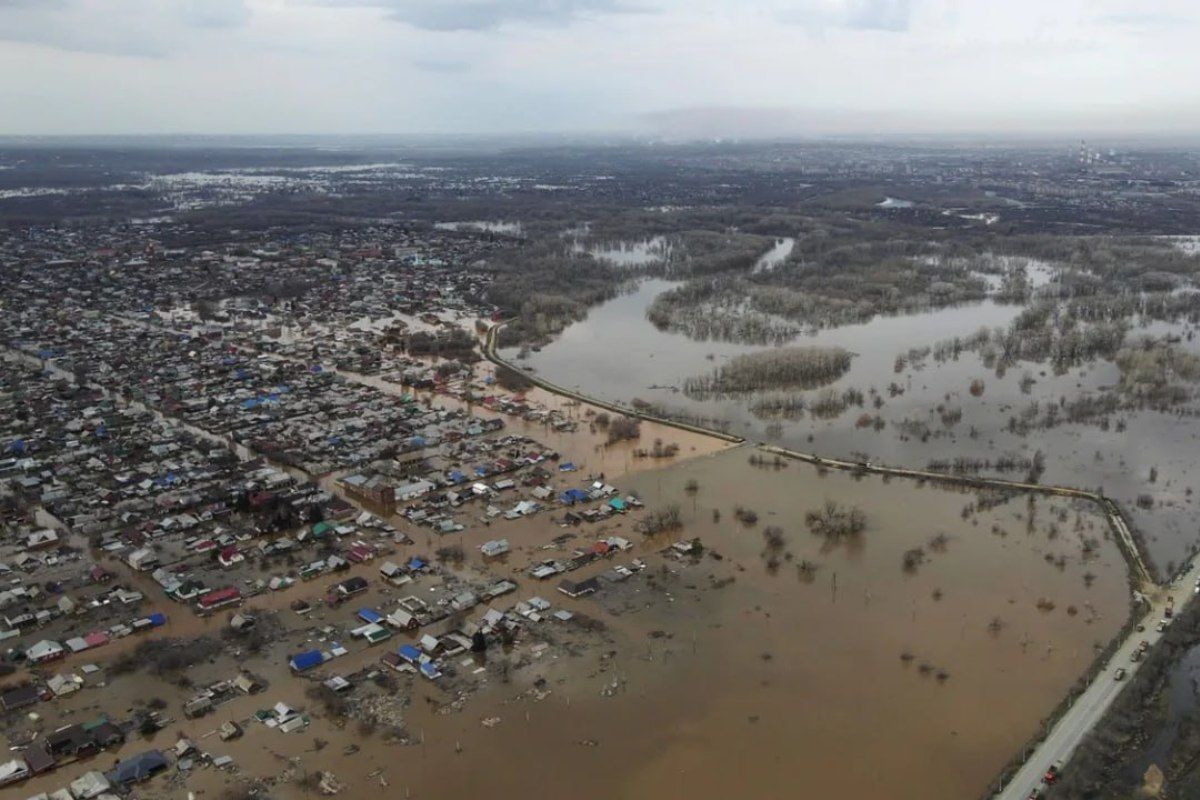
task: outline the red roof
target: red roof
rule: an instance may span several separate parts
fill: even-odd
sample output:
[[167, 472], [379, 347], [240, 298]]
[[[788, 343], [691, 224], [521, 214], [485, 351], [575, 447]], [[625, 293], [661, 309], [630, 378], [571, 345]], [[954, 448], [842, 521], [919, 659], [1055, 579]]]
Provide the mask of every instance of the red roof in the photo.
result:
[[98, 647], [108, 643], [110, 640], [108, 635], [101, 631], [95, 631], [84, 636], [84, 640], [88, 647]]
[[373, 549], [363, 543], [350, 548], [347, 554], [347, 560], [358, 563], [372, 559], [374, 555]]
[[200, 597], [198, 603], [202, 606], [210, 606], [235, 600], [240, 599], [241, 595], [239, 590], [235, 587], [229, 587], [208, 593]]

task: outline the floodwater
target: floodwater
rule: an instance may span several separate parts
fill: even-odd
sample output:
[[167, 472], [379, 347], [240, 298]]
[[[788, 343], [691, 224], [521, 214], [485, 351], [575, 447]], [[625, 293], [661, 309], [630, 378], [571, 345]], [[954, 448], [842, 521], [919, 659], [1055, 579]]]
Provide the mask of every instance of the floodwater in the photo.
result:
[[1191, 648], [1173, 667], [1168, 680], [1165, 697], [1165, 718], [1155, 735], [1127, 765], [1124, 770], [1132, 781], [1140, 782], [1151, 765], [1156, 765], [1165, 772], [1170, 764], [1171, 751], [1177, 741], [1181, 724], [1184, 717], [1193, 713], [1200, 695], [1200, 646]]
[[578, 252], [587, 252], [596, 259], [620, 268], [638, 267], [667, 261], [670, 257], [673, 249], [670, 240], [661, 235], [642, 240], [630, 241], [618, 241], [614, 243], [603, 243], [588, 247], [576, 242], [575, 247]]
[[790, 237], [777, 238], [773, 247], [759, 258], [753, 267], [752, 273], [769, 272], [787, 259], [795, 246], [795, 239]]
[[493, 221], [482, 220], [478, 221], [465, 221], [439, 222], [434, 225], [436, 229], [453, 231], [468, 230], [495, 233], [520, 237], [523, 233], [523, 227], [520, 222], [508, 221]]
[[[999, 376], [971, 352], [941, 363], [930, 357], [895, 372], [896, 356], [986, 328], [1007, 327], [1022, 308], [989, 300], [913, 314], [877, 317], [868, 322], [814, 331], [798, 336], [794, 344], [844, 347], [856, 355], [847, 374], [829, 386], [839, 392], [849, 388], [878, 392], [883, 405], [876, 409], [869, 394], [863, 407], [852, 406], [833, 420], [805, 415], [797, 419], [758, 418], [751, 410], [749, 396], [694, 401], [679, 391], [686, 378], [705, 374], [735, 355], [764, 349], [758, 346], [699, 340], [655, 328], [644, 315], [653, 297], [677, 284], [649, 279], [630, 292], [593, 309], [587, 318], [566, 328], [555, 341], [517, 363], [558, 384], [614, 402], [649, 401], [685, 417], [724, 420], [733, 434], [833, 457], [867, 459], [886, 464], [921, 467], [962, 457], [996, 462], [1001, 456], [1029, 461], [1040, 450], [1045, 458], [1044, 483], [1101, 489], [1122, 504], [1144, 536], [1152, 559], [1164, 570], [1183, 563], [1199, 540], [1194, 522], [1194, 456], [1200, 432], [1192, 417], [1151, 411], [1115, 414], [1128, 425], [1124, 432], [1091, 424], [1062, 424], [1026, 435], [1009, 430], [1009, 420], [1039, 400], [1042, 417], [1049, 406], [1086, 394], [1096, 396], [1119, 379], [1114, 364], [1102, 360], [1056, 375], [1046, 364], [1024, 363]], [[1136, 323], [1128, 338], [1169, 333], [1184, 336], [1183, 346], [1200, 353], [1200, 341], [1186, 341], [1187, 326]], [[1031, 286], [1038, 288], [1055, 279], [1051, 267], [1033, 262], [1028, 271]], [[987, 465], [982, 473], [1023, 478], [1024, 471], [1001, 473]], [[968, 391], [975, 379], [983, 380], [982, 395]], [[1142, 495], [1152, 497], [1151, 508], [1137, 506]], [[873, 425], [876, 414], [886, 422], [882, 431]], [[817, 396], [816, 390], [798, 393], [808, 401]]]
[[[310, 681], [287, 674], [286, 655], [313, 641], [314, 625], [346, 625], [353, 610], [325, 610], [309, 621], [284, 612], [291, 634], [264, 653], [238, 662], [271, 682], [266, 694], [238, 699], [201, 721], [177, 720], [151, 744], [135, 741], [100, 761], [171, 743], [181, 731], [212, 752], [231, 755], [246, 775], [273, 776], [298, 758], [297, 773], [332, 770], [355, 798], [380, 790], [410, 798], [526, 797], [532, 790], [551, 797], [839, 797], [869, 800], [957, 800], [978, 795], [1091, 661], [1094, 647], [1115, 635], [1127, 613], [1126, 567], [1100, 516], [1062, 499], [1017, 497], [989, 510], [962, 514], [975, 496], [909, 481], [822, 471], [796, 461], [777, 469], [749, 465], [752, 448], [743, 447], [630, 477], [619, 488], [639, 491], [650, 508], [679, 502], [685, 528], [650, 539], [634, 533], [630, 516], [598, 528], [575, 528], [577, 546], [614, 531], [635, 541], [634, 555], [649, 562], [649, 570], [592, 598], [572, 600], [522, 576], [518, 599], [536, 595], [606, 623], [605, 633], [569, 635], [576, 645], [514, 668], [509, 682], [490, 676], [459, 710], [449, 706], [456, 693], [425, 681], [401, 682], [413, 696], [404, 713], [411, 744], [402, 745], [331, 724], [304, 694]], [[100, 696], [88, 689], [63, 704], [69, 718], [88, 719], [99, 709], [118, 714], [138, 700], [181, 694], [169, 681], [140, 675], [114, 679]], [[564, 530], [542, 516], [467, 532], [468, 545], [502, 534], [515, 544], [504, 565], [515, 572], [546, 555], [543, 547]], [[224, 744], [209, 735], [225, 719], [241, 719], [280, 700], [316, 713], [306, 732], [288, 736], [249, 721], [244, 738]], [[832, 547], [806, 530], [803, 515], [829, 499], [861, 508], [868, 526], [858, 538]], [[232, 778], [209, 769], [182, 785], [158, 778], [146, 788], [175, 798], [200, 789], [215, 797]], [[696, 536], [712, 554], [693, 564], [668, 560], [656, 552], [676, 538]], [[386, 650], [353, 644], [351, 655], [331, 663], [325, 673], [346, 675], [372, 663]], [[22, 786], [26, 794], [64, 784], [92, 766], [83, 763]], [[229, 677], [236, 666], [227, 659], [189, 671], [196, 683]], [[768, 566], [762, 529], [771, 524], [783, 529], [777, 570]], [[911, 572], [902, 568], [903, 553], [923, 546], [927, 560]], [[757, 511], [759, 523], [748, 527], [733, 519], [737, 504]], [[292, 782], [272, 791], [280, 798], [307, 796]], [[364, 605], [387, 603], [376, 581]], [[216, 632], [216, 618], [184, 627]], [[575, 574], [581, 577], [609, 568], [603, 561]], [[815, 565], [809, 580], [796, 567], [803, 559]], [[1098, 542], [1090, 558], [1081, 549], [1088, 537]], [[1047, 555], [1064, 557], [1061, 568], [1046, 561]], [[539, 677], [545, 694], [530, 694]]]

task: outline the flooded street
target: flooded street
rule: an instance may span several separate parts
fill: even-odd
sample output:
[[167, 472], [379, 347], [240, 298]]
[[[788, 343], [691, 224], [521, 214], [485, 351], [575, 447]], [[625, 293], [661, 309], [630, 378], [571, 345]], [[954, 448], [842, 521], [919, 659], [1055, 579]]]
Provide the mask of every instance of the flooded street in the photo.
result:
[[[541, 596], [602, 623], [599, 633], [568, 634], [572, 647], [516, 662], [508, 680], [487, 677], [456, 709], [454, 691], [416, 678], [402, 678], [407, 745], [332, 724], [304, 693], [312, 681], [288, 673], [286, 655], [312, 644], [304, 625], [336, 624], [352, 612], [328, 608], [308, 622], [286, 611], [284, 602], [313, 587], [254, 599], [250, 608], [278, 608], [292, 633], [241, 664], [270, 682], [265, 695], [238, 698], [207, 719], [177, 722], [155, 739], [157, 747], [173, 744], [176, 730], [201, 742], [223, 719], [242, 719], [279, 701], [308, 710], [315, 721], [306, 733], [286, 735], [249, 720], [244, 738], [206, 746], [232, 756], [243, 774], [268, 776], [285, 769], [334, 771], [353, 798], [380, 789], [413, 798], [522, 797], [535, 787], [549, 795], [591, 798], [662, 796], [792, 796], [796, 791], [884, 800], [975, 797], [1092, 660], [1094, 648], [1112, 637], [1127, 613], [1126, 567], [1101, 516], [1065, 500], [1019, 496], [982, 511], [975, 495], [897, 479], [863, 478], [800, 464], [752, 466], [753, 448], [743, 447], [634, 475], [624, 483], [652, 507], [679, 502], [685, 527], [677, 532], [644, 538], [626, 517], [579, 535], [627, 535], [650, 569], [591, 598], [571, 600], [523, 577], [517, 598]], [[515, 544], [505, 563], [514, 573], [544, 556], [542, 547], [564, 531], [547, 516], [496, 525]], [[861, 535], [834, 544], [809, 532], [804, 516], [829, 500], [862, 510], [867, 524]], [[178, 690], [161, 679], [117, 679], [102, 697], [109, 712]], [[385, 648], [355, 648], [328, 670], [341, 675], [369, 666], [398, 640]], [[699, 537], [706, 554], [694, 563], [657, 554], [680, 537]], [[222, 791], [237, 779], [207, 770], [187, 781], [188, 790]], [[228, 663], [197, 664], [188, 674], [197, 685], [228, 675]], [[221, 617], [171, 625], [173, 635], [211, 633], [221, 627]], [[81, 691], [68, 714], [82, 717], [98, 695]], [[308, 796], [293, 780], [276, 787], [280, 797]], [[905, 555], [915, 547], [923, 550], [921, 563], [906, 569]], [[758, 514], [754, 525], [737, 521], [738, 508]], [[386, 587], [362, 601], [386, 603]], [[48, 776], [56, 784], [83, 764]], [[773, 545], [763, 533], [770, 525], [781, 529]], [[489, 532], [466, 534], [468, 549]], [[602, 562], [580, 571], [584, 576], [606, 569]], [[477, 552], [466, 568], [483, 568]], [[145, 747], [132, 742], [118, 756]]]

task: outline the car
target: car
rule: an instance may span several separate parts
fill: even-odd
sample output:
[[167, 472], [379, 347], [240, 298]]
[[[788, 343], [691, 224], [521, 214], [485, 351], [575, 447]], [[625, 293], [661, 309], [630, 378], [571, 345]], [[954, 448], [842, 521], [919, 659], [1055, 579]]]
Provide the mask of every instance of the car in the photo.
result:
[[1043, 777], [1043, 782], [1048, 785], [1052, 785], [1057, 781], [1059, 768], [1057, 763], [1049, 767]]
[[1042, 797], [1042, 791], [1040, 787], [1034, 787], [1027, 796], [1027, 800], [1040, 800]]
[[1146, 640], [1142, 640], [1139, 645], [1139, 650], [1143, 651], [1143, 652], [1149, 649], [1149, 642]]
[[1160, 633], [1164, 632], [1170, 623], [1170, 619], [1161, 619], [1156, 626], [1156, 630]]
[[1114, 680], [1119, 681], [1124, 679], [1126, 675], [1126, 670], [1123, 668], [1118, 668], [1114, 674]]
[[1130, 660], [1134, 662], [1140, 661], [1143, 651], [1139, 649], [1135, 649], [1131, 654]]
[[1136, 627], [1136, 631], [1139, 632], [1144, 632], [1145, 630], [1145, 625], [1143, 624], [1138, 624]]

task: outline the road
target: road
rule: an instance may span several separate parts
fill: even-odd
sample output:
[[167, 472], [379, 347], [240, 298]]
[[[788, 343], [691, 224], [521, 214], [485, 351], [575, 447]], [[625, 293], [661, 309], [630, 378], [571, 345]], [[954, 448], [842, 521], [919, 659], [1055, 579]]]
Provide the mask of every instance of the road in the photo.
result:
[[[1131, 661], [1131, 654], [1144, 639], [1153, 647], [1162, 636], [1155, 629], [1168, 604], [1167, 598], [1173, 596], [1176, 600], [1176, 610], [1180, 611], [1195, 598], [1193, 587], [1200, 578], [1200, 560], [1168, 586], [1157, 591], [1151, 599], [1151, 608], [1139, 622], [1146, 627], [1144, 632], [1133, 631], [1121, 644], [1093, 681], [1064, 714], [1004, 788], [995, 796], [996, 800], [1027, 800], [1033, 789], [1039, 786], [1047, 768], [1058, 761], [1065, 762], [1064, 772], [1070, 769], [1069, 759], [1084, 738], [1097, 724], [1143, 662]], [[1128, 674], [1124, 681], [1114, 680], [1115, 669], [1124, 667]]]

